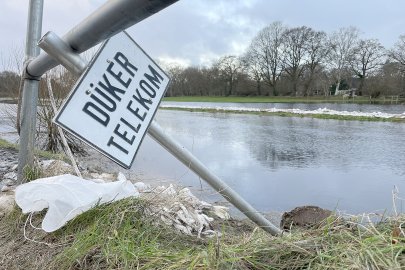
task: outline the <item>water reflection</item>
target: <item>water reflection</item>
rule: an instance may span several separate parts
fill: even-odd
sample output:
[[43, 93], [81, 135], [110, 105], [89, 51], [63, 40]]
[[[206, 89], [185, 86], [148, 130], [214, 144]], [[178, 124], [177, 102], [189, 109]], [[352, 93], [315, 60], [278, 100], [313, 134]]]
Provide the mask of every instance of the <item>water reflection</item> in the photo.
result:
[[[395, 185], [405, 195], [405, 124], [401, 123], [324, 120], [298, 117], [286, 117], [217, 113], [193, 113], [181, 111], [158, 111], [157, 120], [164, 130], [197, 156], [206, 166], [231, 186], [256, 208], [262, 211], [285, 211], [299, 205], [316, 205], [332, 209], [338, 208], [353, 213], [369, 212], [381, 209], [392, 210], [392, 191]], [[137, 176], [144, 181], [167, 182], [177, 181], [181, 185], [193, 187], [196, 194], [202, 198], [211, 201], [221, 200], [220, 196], [208, 188], [205, 183], [150, 138], [146, 137], [139, 151], [132, 168], [125, 173], [132, 178]], [[94, 154], [86, 160], [92, 160], [92, 164], [105, 171], [122, 171], [124, 170], [99, 154]], [[3, 138], [9, 134], [16, 140], [16, 134], [12, 133], [11, 124], [4, 116], [0, 115], [0, 134]], [[204, 192], [198, 192], [202, 188]]]
[[[392, 191], [395, 185], [401, 193], [405, 194], [405, 123], [368, 122], [325, 120], [295, 117], [286, 117], [217, 113], [196, 113], [163, 110], [158, 112], [157, 119], [164, 130], [197, 156], [205, 165], [233, 188], [256, 208], [262, 211], [286, 211], [296, 206], [312, 204], [331, 209], [338, 208], [353, 213], [369, 212], [381, 209], [392, 209]], [[137, 176], [144, 181], [159, 182], [176, 181], [181, 185], [193, 187], [196, 194], [207, 201], [221, 200], [220, 196], [214, 192], [202, 181], [149, 137], [145, 137], [132, 168], [125, 173], [132, 178]], [[118, 166], [100, 155], [94, 154], [86, 160], [93, 160], [93, 165], [105, 171], [124, 171]], [[3, 137], [8, 131], [4, 117], [0, 123], [0, 132]]]
[[311, 146], [315, 143], [313, 137], [307, 134], [300, 136], [295, 132], [290, 132], [294, 129], [295, 123], [294, 118], [288, 118], [284, 119], [277, 117], [259, 117], [258, 121], [255, 124], [251, 123], [253, 127], [245, 132], [244, 140], [248, 145], [253, 157], [257, 159], [262, 165], [271, 169], [275, 170], [281, 167], [306, 167], [315, 159], [318, 154], [313, 147], [304, 147], [305, 144]]
[[[278, 210], [283, 211], [299, 205], [312, 204], [333, 209], [337, 207], [352, 212], [366, 212], [381, 209], [391, 209], [391, 191], [395, 185], [405, 192], [405, 146], [403, 136], [405, 132], [405, 125], [396, 123], [323, 120], [306, 118], [246, 115], [241, 114], [201, 113], [163, 111], [158, 114], [158, 120], [168, 133], [173, 136], [188, 148], [212, 170], [227, 182], [256, 207], [263, 211]], [[192, 185], [198, 185], [192, 175], [188, 175], [182, 182]], [[175, 172], [176, 164], [171, 170]]]
[[278, 149], [274, 146], [270, 145], [269, 147], [265, 147], [255, 146], [251, 148], [251, 150], [256, 158], [265, 166], [267, 166], [274, 170], [279, 168], [281, 166], [305, 167], [309, 162], [315, 154], [314, 151], [309, 151], [306, 153], [297, 148], [290, 149], [285, 151]]

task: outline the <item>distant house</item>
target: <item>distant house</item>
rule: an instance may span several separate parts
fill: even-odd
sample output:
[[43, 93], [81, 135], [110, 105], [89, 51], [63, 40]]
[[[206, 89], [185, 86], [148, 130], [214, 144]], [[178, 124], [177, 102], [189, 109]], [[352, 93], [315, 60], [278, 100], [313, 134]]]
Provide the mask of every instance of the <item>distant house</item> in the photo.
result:
[[356, 77], [355, 77], [347, 80], [345, 80], [345, 84], [347, 85], [348, 89], [340, 90], [336, 91], [335, 94], [336, 95], [347, 95], [351, 97], [357, 95], [357, 91], [359, 86], [360, 86], [360, 79]]
[[343, 90], [338, 90], [338, 92], [334, 94], [337, 95], [342, 95], [346, 96], [344, 95], [351, 97], [357, 96], [357, 89], [355, 88], [349, 88], [351, 89]]

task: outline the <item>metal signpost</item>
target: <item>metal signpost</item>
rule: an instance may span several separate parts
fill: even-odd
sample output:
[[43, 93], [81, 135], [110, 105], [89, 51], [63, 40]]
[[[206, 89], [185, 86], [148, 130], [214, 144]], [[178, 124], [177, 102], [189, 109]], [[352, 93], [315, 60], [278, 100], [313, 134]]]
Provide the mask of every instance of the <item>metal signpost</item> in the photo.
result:
[[[22, 77], [24, 85], [20, 94], [22, 97], [22, 114], [21, 123], [17, 123], [17, 126], [21, 124], [20, 131], [20, 141], [18, 174], [18, 180], [21, 184], [23, 180], [24, 170], [27, 167], [33, 166], [34, 158], [34, 148], [36, 125], [37, 101], [39, 85], [39, 79], [30, 75], [23, 71]], [[27, 28], [24, 67], [35, 57], [39, 56], [40, 48], [36, 45], [41, 36], [42, 26], [43, 4], [43, 0], [30, 0], [29, 7]]]
[[[27, 69], [35, 74], [39, 74], [55, 66], [58, 62], [77, 74], [85, 73], [76, 85], [75, 89], [56, 118], [58, 123], [97, 148], [115, 161], [125, 167], [130, 167], [136, 152], [136, 143], [141, 142], [144, 132], [152, 119], [169, 80], [162, 70], [138, 47], [134, 43], [126, 34], [122, 33], [108, 41], [103, 46], [108, 48], [108, 43], [115, 44], [115, 40], [131, 42], [132, 49], [127, 50], [117, 44], [115, 49], [101, 50], [86, 72], [86, 63], [77, 52], [71, 42], [76, 33], [80, 33], [81, 29], [69, 33], [67, 38], [61, 39], [54, 34], [49, 32], [39, 41], [39, 46], [48, 53], [37, 58], [31, 62]], [[271, 223], [233, 190], [212, 173], [194, 156], [172, 138], [166, 135], [156, 122], [152, 121], [148, 130], [149, 134], [177, 158], [210, 184], [219, 193], [264, 230], [274, 235], [279, 235], [282, 231]], [[115, 30], [109, 33], [107, 29], [94, 31], [106, 38], [117, 33], [120, 27], [115, 27], [120, 23], [114, 22]], [[106, 3], [112, 3], [110, 7], [118, 3], [122, 4], [121, 9], [135, 0], [116, 0]], [[103, 15], [109, 11], [115, 13], [111, 16], [119, 21], [121, 16], [116, 16], [114, 9], [103, 8]], [[137, 1], [143, 4], [161, 4], [169, 1]], [[82, 41], [87, 45], [80, 48], [90, 46], [92, 42]], [[81, 115], [72, 120], [73, 113]], [[83, 22], [91, 21], [92, 15]], [[98, 128], [95, 130], [86, 130], [83, 126], [89, 129]], [[97, 23], [91, 26], [97, 29]], [[99, 140], [96, 135], [103, 138]]]
[[[41, 36], [43, 5], [43, 0], [30, 0], [29, 5], [29, 13], [27, 27], [27, 34], [24, 69], [22, 76], [24, 77], [21, 123], [19, 158], [18, 173], [18, 180], [21, 184], [24, 180], [24, 169], [33, 165], [34, 157], [34, 145], [36, 130], [37, 99], [38, 95], [39, 81], [42, 75], [46, 72], [59, 64], [56, 60], [51, 57], [46, 53], [39, 54], [39, 50], [37, 43]], [[63, 38], [67, 43], [71, 51], [75, 53], [81, 53], [114, 35], [152, 15], [178, 1], [179, 0], [110, 0], [65, 34]]]
[[122, 32], [109, 39], [99, 50], [79, 80], [68, 98], [55, 118], [55, 122], [62, 127], [86, 142], [128, 170], [132, 164], [139, 146], [167, 88], [170, 78], [156, 64], [126, 33]]

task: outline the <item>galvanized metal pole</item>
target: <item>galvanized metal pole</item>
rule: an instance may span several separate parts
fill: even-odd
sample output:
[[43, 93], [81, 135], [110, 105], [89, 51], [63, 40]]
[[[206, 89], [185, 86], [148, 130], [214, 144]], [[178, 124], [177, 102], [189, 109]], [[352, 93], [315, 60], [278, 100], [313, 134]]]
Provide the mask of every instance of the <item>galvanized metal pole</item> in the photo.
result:
[[[149, 125], [148, 134], [164, 147], [180, 161], [209, 183], [212, 187], [244, 214], [263, 229], [273, 235], [278, 235], [282, 233], [282, 231], [265, 218], [263, 215], [256, 210], [238, 194], [205, 166], [191, 153], [169, 136], [164, 133], [162, 128], [154, 121]], [[66, 68], [75, 72], [79, 76], [84, 70], [85, 62], [80, 55], [73, 53], [67, 44], [55, 34], [49, 31], [47, 34], [42, 37], [38, 45], [52, 57], [63, 64]]]
[[[152, 15], [178, 1], [179, 0], [110, 0], [65, 34], [62, 39], [69, 45], [74, 52], [81, 53], [101, 42]], [[41, 76], [47, 71], [59, 64], [59, 63], [47, 54], [42, 54], [28, 64], [27, 71], [31, 76]]]
[[[34, 159], [34, 146], [36, 131], [36, 125], [37, 103], [39, 83], [38, 79], [28, 76], [24, 70], [23, 74], [24, 78], [24, 84], [22, 92], [22, 106], [21, 123], [20, 142], [18, 170], [18, 182], [21, 183], [24, 181], [24, 170], [28, 164], [28, 166], [32, 166]], [[26, 39], [25, 56], [24, 68], [28, 62], [39, 55], [40, 49], [37, 45], [37, 43], [41, 36], [42, 26], [43, 4], [43, 0], [30, 0], [29, 5]]]

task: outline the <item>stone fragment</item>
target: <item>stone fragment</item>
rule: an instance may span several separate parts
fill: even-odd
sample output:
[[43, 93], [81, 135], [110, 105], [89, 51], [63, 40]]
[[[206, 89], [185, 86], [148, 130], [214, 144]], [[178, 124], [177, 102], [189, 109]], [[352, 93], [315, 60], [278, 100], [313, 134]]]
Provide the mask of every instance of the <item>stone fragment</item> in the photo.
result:
[[4, 174], [3, 178], [6, 179], [10, 179], [16, 181], [17, 179], [17, 174], [14, 172], [9, 172], [5, 174]]
[[16, 178], [15, 180], [8, 178], [6, 178], [3, 176], [5, 179], [2, 181], [1, 182], [2, 185], [7, 186], [12, 186], [16, 184]]
[[117, 179], [116, 175], [108, 173], [99, 173], [93, 172], [89, 174], [89, 177], [93, 179], [100, 179], [104, 181], [105, 182], [111, 182], [116, 180]]
[[134, 183], [134, 185], [140, 193], [145, 192], [150, 192], [151, 190], [150, 186], [149, 186], [142, 182], [138, 182]]
[[212, 210], [208, 211], [213, 214], [217, 217], [223, 220], [227, 220], [230, 219], [229, 208], [224, 206], [212, 206]]
[[46, 160], [41, 162], [42, 175], [41, 176], [45, 178], [45, 177], [58, 176], [56, 175], [70, 174], [74, 175], [76, 173], [75, 172], [72, 166], [65, 162], [60, 160]]
[[3, 187], [2, 185], [1, 192], [6, 192], [11, 191], [15, 189], [15, 186], [10, 186], [4, 185]]
[[0, 197], [0, 218], [8, 214], [13, 210], [15, 202], [14, 198], [14, 194], [2, 194]]

